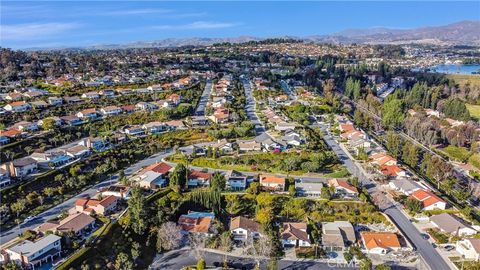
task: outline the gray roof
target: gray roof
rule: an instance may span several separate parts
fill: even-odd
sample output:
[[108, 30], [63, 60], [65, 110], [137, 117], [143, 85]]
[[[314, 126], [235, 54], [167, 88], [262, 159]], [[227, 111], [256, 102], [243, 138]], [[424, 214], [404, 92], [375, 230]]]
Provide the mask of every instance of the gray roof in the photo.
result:
[[323, 234], [322, 239], [322, 244], [326, 246], [339, 246], [339, 239], [342, 239], [342, 244], [344, 245], [348, 243], [352, 243], [356, 242], [355, 230], [354, 230], [353, 226], [350, 222], [346, 221], [335, 221], [333, 222], [326, 222], [322, 223], [322, 230]]
[[297, 192], [321, 192], [322, 189], [324, 185], [322, 184], [324, 183], [308, 183], [298, 182], [300, 183], [295, 183], [295, 188]]
[[13, 165], [16, 167], [21, 167], [37, 163], [37, 161], [32, 158], [28, 157], [24, 158], [17, 159], [13, 161]]
[[398, 188], [407, 191], [413, 191], [413, 190], [422, 188], [422, 186], [416, 182], [415, 181], [403, 178], [399, 178], [392, 180], [392, 183]]
[[[19, 254], [23, 254], [23, 255], [28, 257], [33, 255], [38, 252], [42, 249], [57, 241], [61, 239], [62, 238], [58, 236], [53, 234], [50, 234], [34, 242], [27, 240], [25, 240], [12, 247], [8, 248], [12, 251]], [[46, 249], [45, 252], [47, 251]], [[36, 258], [31, 258], [34, 259]]]
[[430, 217], [430, 221], [437, 225], [441, 230], [450, 233], [456, 233], [458, 229], [466, 228], [470, 228], [470, 226], [457, 216], [448, 214], [449, 213], [444, 213]]

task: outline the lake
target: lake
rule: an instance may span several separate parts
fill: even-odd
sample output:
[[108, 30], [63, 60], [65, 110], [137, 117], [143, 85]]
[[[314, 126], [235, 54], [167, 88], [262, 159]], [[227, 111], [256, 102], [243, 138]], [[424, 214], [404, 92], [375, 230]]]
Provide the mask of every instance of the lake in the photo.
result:
[[430, 67], [430, 72], [444, 73], [447, 74], [480, 74], [480, 65], [478, 64], [469, 65], [461, 64], [455, 65], [457, 64], [440, 64], [442, 65], [438, 65]]

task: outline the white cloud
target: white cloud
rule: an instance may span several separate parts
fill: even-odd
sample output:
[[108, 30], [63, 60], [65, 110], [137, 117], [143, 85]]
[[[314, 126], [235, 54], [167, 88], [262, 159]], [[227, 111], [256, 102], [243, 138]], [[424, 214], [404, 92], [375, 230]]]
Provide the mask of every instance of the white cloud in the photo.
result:
[[233, 23], [223, 22], [216, 22], [196, 21], [198, 22], [193, 22], [188, 24], [178, 25], [161, 25], [152, 27], [155, 29], [166, 30], [189, 30], [193, 29], [196, 30], [209, 29], [213, 29], [228, 28], [236, 26], [238, 24]]
[[6, 40], [35, 40], [42, 39], [56, 35], [63, 34], [68, 31], [74, 29], [78, 28], [82, 25], [75, 23], [29, 23], [27, 24], [4, 25], [0, 25], [0, 35], [1, 39]]

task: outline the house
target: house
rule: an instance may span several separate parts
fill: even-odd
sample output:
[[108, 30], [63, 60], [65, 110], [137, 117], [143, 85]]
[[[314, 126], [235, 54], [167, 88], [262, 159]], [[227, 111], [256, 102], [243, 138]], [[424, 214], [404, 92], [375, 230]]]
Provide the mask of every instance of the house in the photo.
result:
[[206, 117], [202, 116], [192, 116], [190, 120], [192, 126], [201, 126], [208, 125], [208, 119]]
[[67, 163], [72, 159], [65, 151], [53, 149], [43, 153], [35, 152], [30, 155], [32, 159], [36, 160], [39, 167], [48, 168], [52, 167], [53, 168], [58, 167]]
[[6, 111], [15, 112], [15, 113], [24, 112], [29, 110], [33, 107], [30, 104], [24, 101], [18, 101], [7, 104], [3, 107]]
[[42, 100], [37, 100], [39, 101], [34, 101], [29, 103], [34, 107], [32, 108], [39, 109], [44, 109], [48, 107], [49, 106], [46, 102]]
[[339, 126], [339, 130], [343, 133], [349, 132], [356, 131], [356, 130], [354, 126], [352, 123], [347, 123], [343, 124], [340, 124]]
[[265, 150], [265, 151], [274, 150], [280, 150], [284, 147], [276, 141], [271, 138], [267, 133], [262, 133], [262, 134], [255, 137], [255, 142], [260, 143]]
[[393, 189], [394, 189], [408, 196], [410, 195], [417, 190], [424, 188], [421, 185], [415, 181], [409, 179], [401, 178], [397, 178], [389, 182], [389, 186]]
[[234, 143], [229, 142], [225, 139], [221, 139], [223, 140], [218, 140], [216, 143], [212, 144], [212, 147], [216, 149], [221, 153], [226, 154], [232, 153], [234, 151], [233, 144]]
[[131, 179], [135, 182], [141, 187], [151, 189], [155, 189], [166, 185], [166, 177], [173, 167], [163, 162], [159, 162], [161, 163], [156, 163], [149, 166], [145, 168], [138, 172], [136, 176]]
[[0, 145], [5, 145], [9, 143], [10, 142], [10, 138], [2, 134], [0, 136]]
[[187, 183], [188, 187], [194, 187], [205, 186], [209, 186], [210, 184], [210, 179], [211, 179], [213, 175], [210, 173], [203, 172], [195, 170], [192, 170], [189, 174]]
[[77, 144], [88, 148], [89, 148], [95, 151], [101, 151], [109, 147], [109, 143], [108, 141], [104, 139], [99, 137], [95, 137], [95, 138], [90, 137], [88, 138], [83, 139]]
[[26, 158], [22, 158], [14, 160], [6, 164], [3, 164], [3, 169], [7, 170], [12, 177], [21, 178], [25, 177], [37, 171], [37, 161], [29, 157], [24, 157]]
[[23, 96], [30, 99], [43, 96], [44, 94], [44, 92], [38, 91], [28, 91], [24, 93], [23, 92]]
[[226, 180], [226, 189], [231, 190], [244, 190], [247, 188], [248, 182], [248, 176], [244, 175], [241, 173], [234, 170], [231, 170], [227, 172], [225, 176]]
[[48, 100], [48, 102], [51, 106], [55, 106], [62, 105], [63, 103], [63, 99], [59, 97], [48, 97], [47, 102]]
[[358, 194], [358, 189], [344, 180], [338, 179], [331, 179], [328, 181], [328, 185], [334, 187], [337, 194], [345, 195], [354, 196]]
[[21, 131], [33, 132], [38, 130], [39, 128], [37, 123], [25, 121], [21, 121], [21, 122], [16, 123], [10, 128], [15, 129]]
[[10, 247], [5, 250], [9, 260], [14, 262], [18, 265], [21, 265], [26, 267], [30, 267], [34, 270], [36, 266], [39, 266], [46, 262], [51, 261], [56, 257], [60, 257], [62, 252], [61, 243], [61, 237], [54, 234], [50, 234], [35, 241], [23, 240]]
[[78, 159], [86, 157], [90, 155], [91, 153], [90, 149], [82, 145], [75, 145], [77, 146], [70, 147], [65, 149], [66, 153], [75, 159]]
[[131, 189], [130, 187], [118, 184], [114, 184], [116, 185], [112, 185], [102, 190], [101, 193], [102, 197], [109, 196], [114, 196], [123, 199], [128, 199], [130, 195], [131, 191]]
[[230, 113], [228, 109], [223, 107], [218, 107], [220, 108], [216, 108], [212, 116], [209, 117], [214, 123], [219, 124], [223, 124], [228, 122], [230, 117]]
[[214, 234], [212, 226], [216, 215], [212, 212], [199, 212], [189, 211], [188, 214], [184, 214], [180, 216], [177, 223], [181, 228], [184, 234], [192, 233], [196, 233], [208, 236], [210, 236]]
[[140, 102], [135, 105], [135, 106], [137, 109], [147, 111], [152, 111], [158, 109], [158, 106], [152, 103], [146, 102]]
[[363, 138], [364, 137], [357, 136], [353, 136], [355, 137], [350, 138], [349, 142], [348, 140], [349, 147], [355, 149], [362, 148], [367, 149], [371, 147], [371, 143], [370, 141]]
[[278, 122], [275, 127], [275, 130], [279, 131], [294, 130], [296, 128], [296, 124], [294, 123], [287, 122], [281, 121], [283, 122]]
[[98, 92], [97, 92], [91, 91], [93, 92], [88, 92], [81, 95], [81, 97], [85, 99], [96, 100], [100, 98], [100, 96]]
[[166, 101], [175, 106], [178, 106], [180, 103], [182, 98], [181, 97], [179, 94], [174, 93], [172, 94], [171, 95], [167, 97]]
[[240, 152], [261, 151], [262, 148], [261, 143], [254, 141], [256, 140], [253, 140], [249, 141], [239, 141], [238, 143], [238, 147]]
[[406, 172], [398, 166], [396, 165], [382, 165], [380, 169], [382, 174], [386, 176], [395, 177], [399, 176], [400, 177], [406, 177], [408, 176]]
[[247, 241], [248, 238], [257, 239], [262, 236], [261, 231], [261, 225], [257, 222], [253, 220], [240, 216], [231, 218], [230, 223], [230, 230], [235, 241]]
[[77, 214], [72, 214], [65, 218], [59, 221], [57, 220], [52, 221], [48, 221], [44, 223], [38, 227], [38, 231], [45, 233], [49, 231], [55, 233], [59, 232], [60, 233], [73, 233], [78, 236], [84, 235], [89, 232], [94, 228], [95, 224], [95, 219], [89, 215], [82, 213], [75, 213]]
[[114, 106], [108, 106], [101, 109], [100, 110], [101, 114], [105, 116], [109, 116], [121, 114], [123, 111], [120, 107]]
[[480, 261], [480, 238], [466, 238], [468, 239], [461, 240], [456, 242], [456, 251], [462, 255], [462, 257], [468, 260]]
[[98, 93], [102, 96], [110, 98], [115, 96], [115, 91], [112, 89], [106, 89], [102, 90]]
[[145, 132], [141, 126], [137, 125], [132, 125], [134, 126], [129, 126], [124, 129], [125, 134], [132, 136], [141, 136], [145, 135]]
[[79, 213], [84, 213], [88, 215], [95, 213], [101, 215], [107, 215], [115, 211], [118, 203], [119, 198], [115, 196], [111, 195], [104, 198], [100, 200], [98, 199], [83, 198], [79, 199], [75, 202], [75, 211]]
[[167, 124], [170, 128], [171, 129], [173, 130], [178, 129], [187, 129], [186, 125], [182, 122], [184, 121], [178, 120], [172, 120], [164, 123]]
[[283, 223], [283, 230], [280, 236], [283, 247], [307, 247], [311, 246], [311, 242], [308, 235], [307, 230], [307, 223]]
[[63, 122], [63, 121], [60, 117], [54, 116], [50, 117], [37, 121], [37, 125], [43, 127], [44, 122], [48, 119], [51, 119], [55, 122], [53, 122], [56, 127], [62, 126]]
[[18, 101], [22, 99], [23, 95], [20, 93], [14, 92], [10, 92], [12, 93], [8, 93], [5, 97], [5, 100], [16, 101]]
[[447, 213], [444, 213], [436, 215], [430, 217], [430, 222], [441, 231], [447, 233], [451, 235], [462, 236], [469, 236], [473, 235], [478, 232], [460, 218], [454, 215], [451, 215]]
[[260, 183], [260, 186], [268, 190], [279, 191], [284, 191], [285, 189], [285, 178], [272, 175], [260, 175], [259, 179]]
[[94, 108], [88, 108], [90, 109], [85, 109], [77, 113], [76, 116], [83, 119], [93, 120], [97, 118], [98, 116], [97, 110]]
[[136, 106], [134, 105], [124, 105], [120, 107], [124, 113], [132, 113], [136, 111]]
[[332, 222], [322, 222], [322, 245], [324, 249], [331, 250], [342, 250], [346, 247], [356, 242], [356, 238], [355, 231], [352, 224], [347, 221], [336, 221]]
[[166, 124], [162, 122], [149, 122], [151, 123], [144, 124], [142, 127], [143, 129], [152, 134], [155, 134], [165, 132], [170, 130], [170, 127]]
[[446, 202], [437, 196], [431, 191], [429, 190], [420, 189], [415, 191], [411, 194], [411, 197], [421, 202], [422, 202], [423, 208], [422, 210], [430, 210], [439, 209], [444, 210], [447, 206]]
[[323, 184], [324, 183], [306, 182], [297, 182], [299, 183], [295, 183], [295, 190], [296, 196], [303, 197], [320, 197], [322, 192]]
[[389, 232], [362, 232], [361, 237], [363, 245], [366, 251], [371, 254], [377, 254], [381, 255], [386, 254], [391, 251], [395, 251], [401, 248], [400, 242], [397, 234]]
[[71, 126], [75, 126], [83, 124], [83, 121], [78, 117], [74, 115], [70, 115], [68, 116], [64, 116], [59, 118], [61, 119], [67, 124]]
[[9, 170], [3, 169], [5, 168], [0, 168], [0, 188], [8, 186], [11, 184], [11, 180], [10, 175], [8, 171]]
[[18, 130], [14, 129], [10, 129], [6, 130], [0, 131], [0, 136], [6, 137], [10, 139], [15, 139], [21, 136], [22, 136], [22, 132]]
[[77, 96], [72, 96], [70, 97], [65, 97], [64, 99], [67, 104], [80, 104], [85, 102], [79, 97]]
[[369, 157], [371, 161], [371, 164], [377, 165], [380, 167], [384, 166], [384, 165], [388, 166], [395, 165], [397, 164], [396, 160], [392, 157], [384, 153], [375, 153]]

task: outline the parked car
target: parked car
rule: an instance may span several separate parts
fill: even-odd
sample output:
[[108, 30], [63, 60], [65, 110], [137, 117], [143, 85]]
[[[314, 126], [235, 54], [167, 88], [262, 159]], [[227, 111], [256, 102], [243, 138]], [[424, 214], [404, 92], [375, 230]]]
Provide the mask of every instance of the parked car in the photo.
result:
[[35, 217], [37, 216], [30, 216], [26, 218], [25, 217], [24, 223], [27, 223], [37, 218]]

